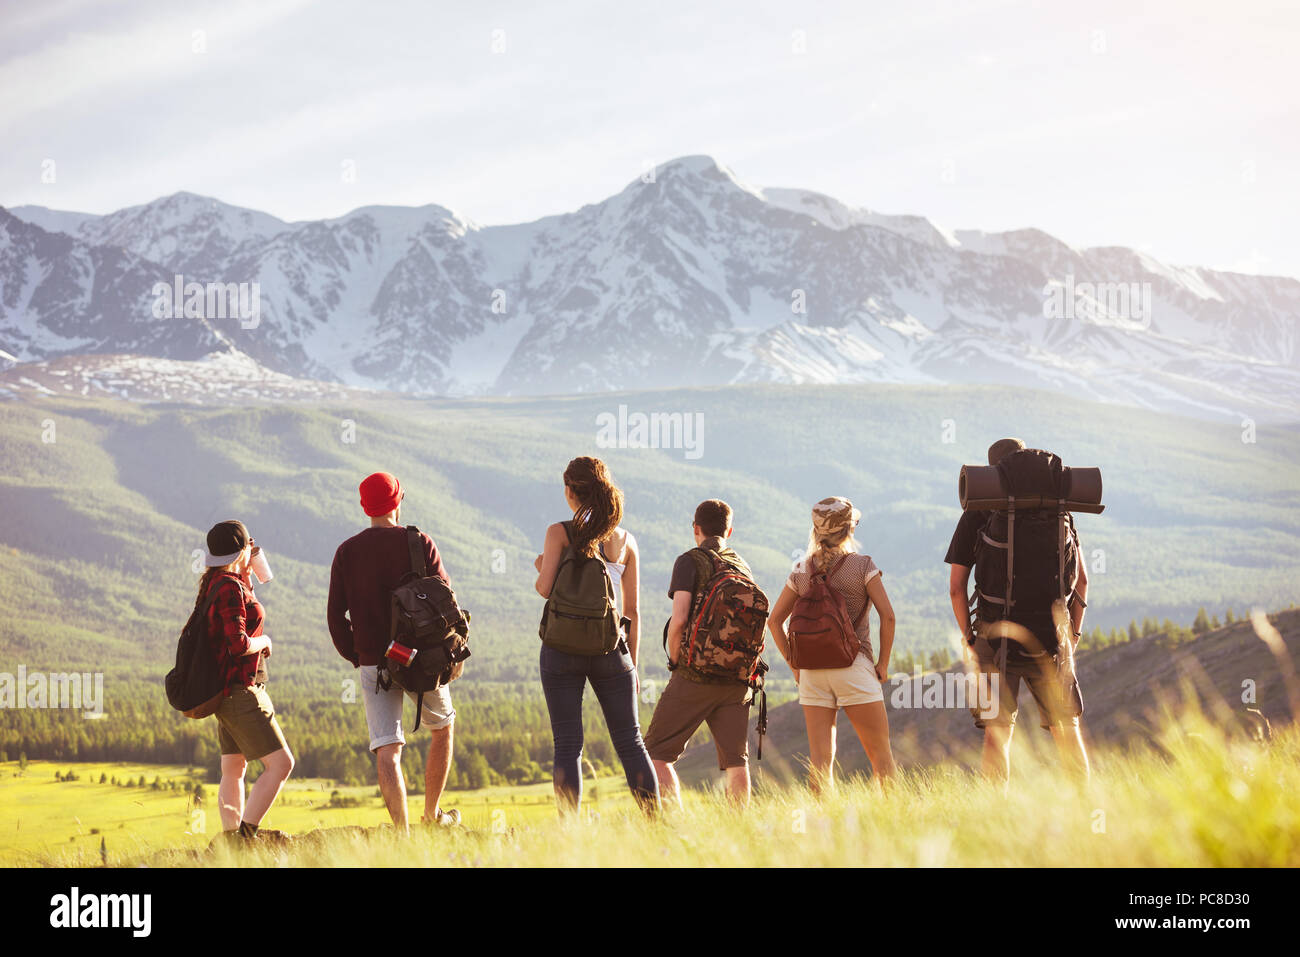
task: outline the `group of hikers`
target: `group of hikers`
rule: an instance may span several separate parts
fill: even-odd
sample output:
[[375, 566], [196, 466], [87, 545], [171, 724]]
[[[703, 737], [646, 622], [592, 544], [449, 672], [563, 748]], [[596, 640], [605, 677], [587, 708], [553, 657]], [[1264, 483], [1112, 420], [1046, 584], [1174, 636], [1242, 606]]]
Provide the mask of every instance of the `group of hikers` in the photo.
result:
[[[844, 710], [867, 755], [874, 777], [886, 783], [896, 771], [883, 692], [897, 625], [880, 569], [855, 538], [862, 513], [845, 497], [828, 497], [813, 505], [807, 546], [770, 606], [745, 560], [733, 549], [734, 510], [719, 498], [699, 502], [691, 521], [693, 545], [676, 558], [666, 591], [673, 607], [662, 636], [670, 674], [643, 737], [639, 716], [640, 668], [644, 648], [640, 596], [640, 550], [635, 536], [622, 526], [623, 496], [601, 459], [579, 456], [562, 473], [568, 519], [549, 525], [536, 565], [536, 591], [546, 602], [541, 623], [540, 676], [554, 738], [554, 790], [561, 814], [578, 810], [582, 798], [583, 696], [591, 683], [633, 796], [649, 815], [682, 802], [676, 763], [702, 724], [711, 732], [728, 796], [740, 808], [750, 801], [749, 720], [758, 700], [760, 735], [766, 720], [764, 637], [769, 634], [796, 679], [808, 737], [809, 785], [818, 792], [833, 786], [837, 715]], [[405, 491], [396, 476], [379, 471], [359, 483], [360, 506], [370, 524], [338, 547], [331, 567], [327, 619], [334, 647], [359, 673], [370, 747], [375, 756], [379, 787], [395, 828], [409, 834], [407, 796], [400, 761], [405, 742], [403, 704], [408, 696], [417, 702], [416, 726], [430, 729], [421, 824], [455, 826], [461, 815], [440, 805], [452, 758], [455, 715], [450, 685], [464, 666], [465, 649], [439, 659], [446, 666], [432, 688], [392, 680], [442, 653], [417, 641], [418, 622], [457, 618], [450, 578], [432, 538], [400, 520]], [[1050, 606], [1007, 595], [1005, 604], [987, 587], [986, 555], [1020, 541], [1019, 531], [998, 542], [991, 512], [964, 510], [947, 552], [953, 614], [976, 670], [999, 678], [997, 704], [974, 718], [984, 734], [983, 773], [1007, 781], [1020, 683], [1026, 683], [1068, 766], [1086, 776], [1089, 765], [1079, 728], [1082, 700], [1071, 662], [1087, 600], [1087, 578], [1072, 521], [1062, 513], [1061, 600]], [[215, 711], [221, 748], [220, 810], [224, 832], [233, 840], [275, 840], [283, 836], [258, 827], [292, 771], [294, 760], [266, 690], [265, 660], [273, 649], [264, 632], [265, 613], [251, 586], [258, 547], [241, 521], [223, 521], [211, 528], [195, 611], [214, 643], [222, 685]], [[988, 449], [991, 467], [1014, 455], [1047, 455], [1005, 438]], [[453, 611], [421, 616], [421, 602], [441, 587]], [[263, 771], [244, 800], [247, 761], [262, 761]], [[468, 614], [457, 619], [448, 639], [464, 649]], [[412, 581], [409, 609], [395, 600], [395, 590]], [[878, 646], [873, 641], [870, 611], [878, 618]], [[977, 593], [968, 594], [973, 569]]]

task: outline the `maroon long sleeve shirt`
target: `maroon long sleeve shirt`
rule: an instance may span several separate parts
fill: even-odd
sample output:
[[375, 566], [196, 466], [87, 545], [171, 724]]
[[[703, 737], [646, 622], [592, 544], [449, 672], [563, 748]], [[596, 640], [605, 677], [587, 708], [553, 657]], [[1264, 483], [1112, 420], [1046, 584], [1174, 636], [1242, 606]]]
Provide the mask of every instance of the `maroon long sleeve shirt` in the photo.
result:
[[[339, 654], [354, 665], [377, 665], [387, 646], [390, 632], [391, 592], [411, 569], [406, 527], [375, 526], [366, 529], [341, 544], [337, 550], [332, 565], [327, 614], [331, 637]], [[428, 575], [450, 582], [435, 544], [421, 531]]]

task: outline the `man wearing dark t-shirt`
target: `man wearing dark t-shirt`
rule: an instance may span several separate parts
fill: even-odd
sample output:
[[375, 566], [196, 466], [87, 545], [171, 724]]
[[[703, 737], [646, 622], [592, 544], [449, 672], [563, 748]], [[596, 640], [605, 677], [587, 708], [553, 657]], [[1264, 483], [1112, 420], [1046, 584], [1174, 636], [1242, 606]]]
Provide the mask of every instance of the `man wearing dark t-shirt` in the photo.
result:
[[[1067, 692], [1055, 676], [1057, 645], [1055, 630], [1049, 615], [1043, 620], [1026, 620], [1026, 631], [1040, 646], [1038, 656], [1031, 655], [1020, 641], [993, 637], [987, 623], [976, 622], [972, 628], [968, 591], [978, 540], [991, 513], [987, 511], [963, 511], [944, 560], [950, 567], [950, 596], [953, 612], [966, 645], [973, 651], [981, 674], [997, 674], [1000, 686], [997, 713], [993, 715], [976, 714], [976, 726], [984, 731], [983, 771], [986, 776], [1004, 781], [1009, 778], [1011, 740], [1018, 709], [1017, 700], [1021, 681], [1027, 684], [1040, 712], [1042, 726], [1052, 732], [1064, 761], [1087, 776], [1088, 762], [1079, 727], [1083, 706], [1077, 678], [1073, 678]], [[1026, 448], [1022, 440], [1009, 437], [994, 443], [988, 450], [989, 465], [996, 465], [1006, 456]], [[1079, 561], [1075, 596], [1086, 603], [1087, 581], [1085, 565]], [[997, 673], [998, 648], [992, 642], [1007, 642], [1004, 673]], [[1076, 635], [1081, 625], [1082, 605], [1073, 608], [1071, 626]]]
[[[342, 543], [336, 551], [331, 570], [327, 616], [332, 640], [339, 654], [360, 670], [362, 699], [365, 706], [370, 750], [375, 753], [380, 789], [395, 826], [404, 834], [408, 829], [405, 780], [399, 764], [405, 741], [402, 723], [403, 691], [394, 684], [388, 689], [377, 688], [377, 665], [386, 652], [390, 637], [391, 593], [412, 569], [407, 531], [400, 521], [400, 503], [405, 495], [399, 481], [387, 472], [369, 475], [360, 485], [361, 506], [370, 520], [370, 526]], [[447, 684], [424, 695], [420, 723], [431, 731], [425, 778], [425, 823], [452, 824], [459, 822], [459, 811], [443, 811], [438, 804], [449, 772], [452, 749], [452, 728], [455, 716]], [[420, 536], [428, 576], [450, 581], [434, 542], [421, 531]]]
[[[747, 746], [748, 722], [752, 693], [746, 681], [702, 674], [684, 664], [676, 664], [697, 593], [708, 581], [692, 549], [679, 556], [674, 565], [668, 593], [674, 607], [668, 626], [667, 648], [672, 675], [655, 709], [644, 739], [655, 768], [663, 802], [675, 801], [680, 808], [680, 788], [674, 765], [701, 724], [707, 724], [716, 744], [720, 768], [726, 775], [728, 795], [741, 808], [748, 804], [750, 789]], [[726, 544], [733, 531], [731, 507], [719, 500], [708, 500], [696, 507], [693, 528], [697, 548], [709, 549], [750, 577], [749, 566]]]

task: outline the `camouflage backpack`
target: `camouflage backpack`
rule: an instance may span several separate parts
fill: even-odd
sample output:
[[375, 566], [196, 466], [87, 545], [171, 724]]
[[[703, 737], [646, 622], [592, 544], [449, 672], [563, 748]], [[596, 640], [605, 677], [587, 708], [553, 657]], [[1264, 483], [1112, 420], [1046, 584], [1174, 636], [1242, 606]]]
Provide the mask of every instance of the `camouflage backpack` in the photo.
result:
[[711, 548], [697, 547], [689, 553], [697, 564], [697, 587], [676, 664], [706, 676], [728, 678], [751, 683], [759, 669], [760, 657], [765, 645], [764, 635], [769, 606], [768, 598], [754, 582], [747, 565], [732, 553], [726, 556]]

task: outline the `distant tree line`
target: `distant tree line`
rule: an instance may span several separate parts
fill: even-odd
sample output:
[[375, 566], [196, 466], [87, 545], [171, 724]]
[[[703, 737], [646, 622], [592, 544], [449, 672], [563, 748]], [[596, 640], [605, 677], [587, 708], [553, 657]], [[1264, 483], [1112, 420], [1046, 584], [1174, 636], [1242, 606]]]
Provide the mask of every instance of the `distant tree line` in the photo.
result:
[[[0, 730], [0, 761], [18, 760], [24, 770], [29, 759], [76, 762], [130, 762], [201, 767], [211, 783], [219, 779], [219, 748], [215, 720], [191, 721], [180, 716], [168, 706], [157, 681], [124, 678], [101, 720], [85, 720], [79, 712], [56, 709], [5, 709]], [[455, 690], [457, 717], [449, 788], [474, 788], [548, 781], [553, 752], [548, 714], [540, 688], [532, 682], [506, 684], [458, 684]], [[321, 699], [318, 687], [287, 682], [270, 687], [277, 712], [296, 759], [295, 777], [327, 778], [345, 785], [369, 784], [375, 780], [374, 758], [369, 751], [362, 702]], [[1201, 608], [1190, 628], [1148, 617], [1125, 628], [1092, 628], [1083, 635], [1079, 647], [1087, 652], [1152, 637], [1174, 646], [1239, 619], [1229, 607], [1221, 619]], [[585, 708], [585, 756], [598, 772], [620, 766], [597, 707]], [[411, 792], [422, 791], [428, 738], [422, 732], [410, 737], [401, 762]], [[890, 671], [910, 673], [917, 664], [924, 670], [942, 670], [953, 663], [954, 653], [947, 648], [927, 654], [902, 652], [893, 656]], [[641, 704], [643, 728], [649, 722], [653, 701]], [[138, 787], [147, 786], [142, 776], [137, 781], [100, 781]], [[254, 778], [259, 768], [254, 761], [249, 777]], [[70, 770], [60, 780], [77, 780]]]

